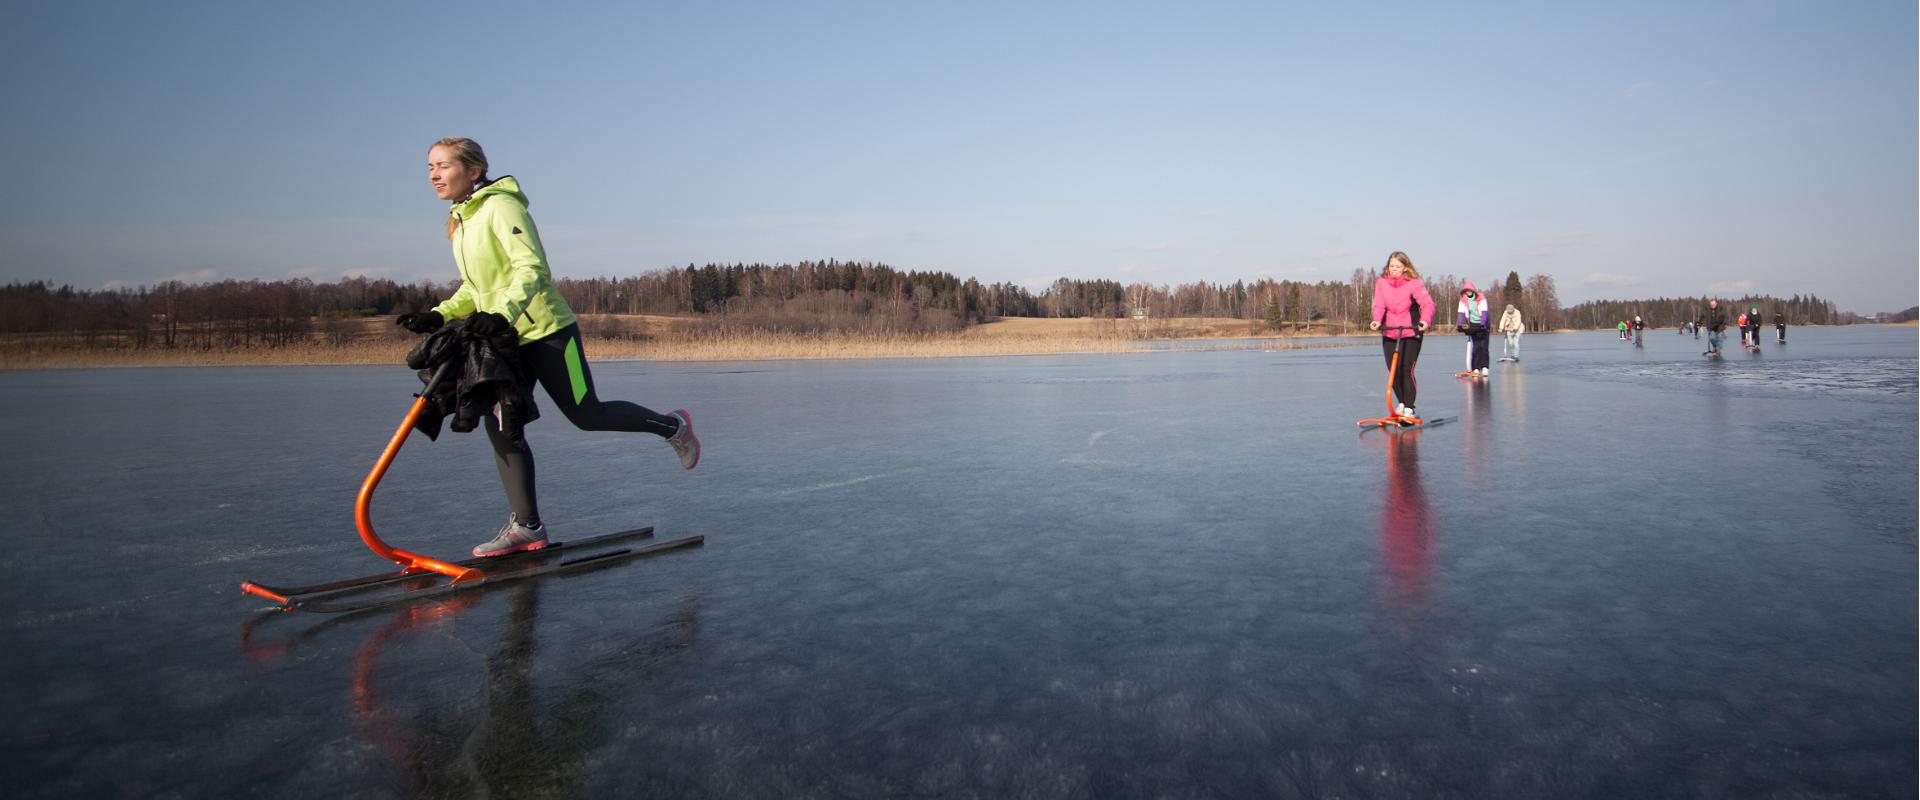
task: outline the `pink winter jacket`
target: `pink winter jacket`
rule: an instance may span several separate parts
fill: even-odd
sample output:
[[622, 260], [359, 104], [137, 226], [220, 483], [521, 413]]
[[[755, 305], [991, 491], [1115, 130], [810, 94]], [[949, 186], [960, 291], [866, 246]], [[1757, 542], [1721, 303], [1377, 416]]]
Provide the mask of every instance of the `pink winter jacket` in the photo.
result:
[[[1420, 279], [1383, 276], [1378, 279], [1374, 288], [1371, 319], [1381, 322], [1381, 333], [1384, 337], [1395, 339], [1418, 335], [1415, 331], [1392, 330], [1396, 326], [1430, 325], [1435, 315], [1435, 304], [1429, 290]], [[1417, 323], [1411, 318], [1414, 305], [1419, 307], [1419, 318]]]

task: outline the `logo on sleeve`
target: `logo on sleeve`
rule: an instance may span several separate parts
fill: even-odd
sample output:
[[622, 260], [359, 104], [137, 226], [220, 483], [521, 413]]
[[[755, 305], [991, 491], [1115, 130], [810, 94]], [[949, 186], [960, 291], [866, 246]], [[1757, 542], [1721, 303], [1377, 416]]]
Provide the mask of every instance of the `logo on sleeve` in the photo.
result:
[[524, 232], [516, 226], [512, 228], [512, 234], [518, 235]]

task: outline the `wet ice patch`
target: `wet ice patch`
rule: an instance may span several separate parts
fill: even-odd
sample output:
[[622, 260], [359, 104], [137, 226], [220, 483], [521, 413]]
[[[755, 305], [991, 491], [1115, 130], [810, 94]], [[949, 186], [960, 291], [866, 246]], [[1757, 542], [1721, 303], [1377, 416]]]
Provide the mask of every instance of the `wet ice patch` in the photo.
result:
[[190, 562], [192, 566], [203, 566], [212, 564], [251, 560], [263, 558], [271, 558], [332, 549], [332, 547], [313, 544], [287, 546], [253, 546], [231, 551], [212, 554], [201, 559]]
[[1226, 379], [1232, 376], [1224, 372], [1174, 372], [1170, 373], [1134, 374], [1022, 376], [982, 380], [983, 384], [1041, 385], [1094, 384], [1133, 384], [1180, 383]]
[[842, 488], [859, 484], [885, 477], [884, 473], [861, 476], [849, 479], [819, 483], [787, 490], [779, 493], [783, 496]]
[[1920, 360], [1894, 357], [1822, 359], [1747, 359], [1736, 351], [1729, 351], [1725, 361], [1715, 362], [1705, 360], [1631, 364], [1588, 363], [1571, 365], [1558, 372], [1578, 377], [1697, 389], [1715, 386], [1757, 396], [1794, 397], [1817, 395], [1850, 400], [1877, 400], [1911, 402], [1919, 393]]

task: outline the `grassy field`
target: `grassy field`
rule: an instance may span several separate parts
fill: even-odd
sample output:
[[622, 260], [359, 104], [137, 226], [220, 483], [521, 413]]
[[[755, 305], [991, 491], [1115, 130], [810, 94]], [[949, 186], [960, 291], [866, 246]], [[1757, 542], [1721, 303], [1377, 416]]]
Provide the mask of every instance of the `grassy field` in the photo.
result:
[[[921, 334], [893, 333], [789, 333], [725, 327], [708, 318], [643, 315], [582, 316], [587, 351], [593, 358], [682, 361], [970, 356], [1093, 352], [1129, 352], [1144, 349], [1150, 339], [1263, 339], [1262, 347], [1293, 346], [1296, 341], [1324, 337], [1326, 333], [1277, 334], [1259, 322], [1224, 318], [1185, 318], [1146, 320], [1003, 318], [951, 333]], [[327, 338], [287, 347], [134, 347], [128, 342], [106, 337], [88, 345], [36, 335], [0, 339], [0, 369], [86, 368], [111, 366], [399, 364], [416, 338], [393, 325], [390, 316], [352, 320], [344, 329], [336, 326]], [[1245, 347], [1222, 340], [1220, 347]]]

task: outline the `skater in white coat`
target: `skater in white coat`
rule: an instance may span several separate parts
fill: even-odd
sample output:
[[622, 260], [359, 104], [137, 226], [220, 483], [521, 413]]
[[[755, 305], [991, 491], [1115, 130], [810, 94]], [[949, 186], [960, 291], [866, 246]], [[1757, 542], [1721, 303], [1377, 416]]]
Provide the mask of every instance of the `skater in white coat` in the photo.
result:
[[1518, 361], [1519, 345], [1520, 337], [1524, 330], [1521, 313], [1517, 307], [1510, 303], [1505, 308], [1498, 324], [1498, 330], [1505, 335], [1502, 361]]

